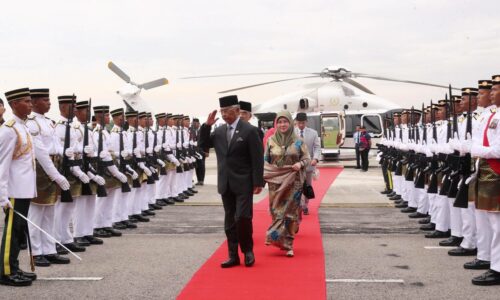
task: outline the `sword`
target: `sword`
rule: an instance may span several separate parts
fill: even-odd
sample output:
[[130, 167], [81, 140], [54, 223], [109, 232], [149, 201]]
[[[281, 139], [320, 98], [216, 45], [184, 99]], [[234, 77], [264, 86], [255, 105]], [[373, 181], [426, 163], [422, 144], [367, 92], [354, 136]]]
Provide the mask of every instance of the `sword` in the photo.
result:
[[41, 228], [26, 217], [17, 211], [12, 208], [11, 208], [17, 215], [28, 222], [36, 228], [42, 232], [54, 242], [58, 244], [74, 256], [79, 260], [82, 261], [82, 260], [80, 257], [70, 250], [65, 246], [58, 241], [48, 233]]

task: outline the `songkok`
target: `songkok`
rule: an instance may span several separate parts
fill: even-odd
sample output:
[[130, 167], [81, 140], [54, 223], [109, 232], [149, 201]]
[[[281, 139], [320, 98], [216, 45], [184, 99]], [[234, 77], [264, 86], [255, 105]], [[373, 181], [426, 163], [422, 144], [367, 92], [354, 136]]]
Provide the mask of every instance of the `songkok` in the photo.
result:
[[478, 83], [478, 89], [483, 89], [490, 90], [492, 87], [492, 81], [490, 80], [479, 80]]
[[138, 114], [138, 112], [136, 111], [129, 111], [125, 113], [125, 117], [127, 118], [132, 117], [136, 117]]
[[5, 95], [8, 102], [14, 101], [24, 97], [28, 97], [30, 96], [30, 92], [29, 88], [21, 88], [19, 89], [18, 89], [6, 92]]
[[101, 105], [103, 106], [94, 106], [93, 111], [94, 109], [94, 113], [109, 113], [109, 106], [105, 105]]
[[37, 98], [48, 98], [49, 96], [49, 89], [30, 89], [30, 94], [32, 99]]
[[500, 84], [500, 75], [493, 75], [492, 78], [492, 85], [495, 85]]
[[227, 96], [220, 98], [219, 97], [220, 108], [229, 107], [234, 105], [238, 105], [238, 99], [236, 95], [229, 95], [231, 96]]
[[138, 117], [141, 118], [147, 117], [147, 113], [145, 112], [139, 112]]
[[73, 103], [76, 102], [76, 96], [74, 95], [64, 95], [62, 96], [58, 96], [58, 100], [59, 104]]
[[122, 115], [124, 114], [124, 110], [123, 108], [120, 108], [110, 111], [110, 115], [113, 117]]
[[240, 101], [239, 100], [240, 109], [251, 113], [252, 111], [252, 104], [250, 102]]
[[303, 112], [298, 112], [300, 113], [297, 113], [295, 120], [298, 121], [307, 121], [307, 114]]
[[159, 119], [167, 117], [166, 113], [159, 113], [154, 116], [156, 117], [154, 118]]
[[462, 88], [461, 90], [462, 92], [462, 96], [466, 96], [470, 95], [475, 96], [478, 94], [478, 90], [477, 88], [467, 87], [466, 88]]
[[75, 107], [77, 109], [85, 109], [89, 107], [89, 101], [87, 100], [83, 101], [76, 102]]

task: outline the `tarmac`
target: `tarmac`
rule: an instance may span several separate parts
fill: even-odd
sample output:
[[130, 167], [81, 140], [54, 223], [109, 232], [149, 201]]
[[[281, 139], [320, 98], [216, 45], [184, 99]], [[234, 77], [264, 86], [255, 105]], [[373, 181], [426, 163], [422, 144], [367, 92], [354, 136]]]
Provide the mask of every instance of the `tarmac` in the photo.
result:
[[[439, 240], [425, 239], [419, 230], [417, 222], [400, 213], [387, 198], [379, 193], [384, 188], [381, 172], [376, 162], [372, 161], [368, 173], [353, 168], [353, 162], [320, 163], [324, 165], [343, 165], [344, 169], [329, 189], [320, 208], [320, 219], [326, 263], [327, 299], [499, 299], [500, 286], [486, 287], [473, 286], [469, 280], [484, 271], [463, 270], [462, 264], [475, 257], [458, 258], [447, 256], [448, 248], [438, 247]], [[39, 278], [31, 287], [19, 288], [0, 286], [0, 299], [174, 299], [198, 269], [224, 241], [222, 204], [216, 189], [216, 165], [213, 152], [207, 161], [207, 175], [204, 186], [198, 187], [199, 193], [183, 204], [166, 207], [147, 223], [140, 223], [138, 229], [125, 231], [122, 237], [105, 239], [105, 245], [87, 247], [87, 252], [79, 253], [83, 261], [71, 257], [71, 264], [35, 268]], [[29, 271], [28, 252], [22, 251], [20, 257], [22, 269]], [[265, 191], [253, 201], [258, 201], [267, 195]], [[298, 295], [298, 299], [308, 299], [307, 295]], [[279, 299], [279, 292], [269, 298]]]

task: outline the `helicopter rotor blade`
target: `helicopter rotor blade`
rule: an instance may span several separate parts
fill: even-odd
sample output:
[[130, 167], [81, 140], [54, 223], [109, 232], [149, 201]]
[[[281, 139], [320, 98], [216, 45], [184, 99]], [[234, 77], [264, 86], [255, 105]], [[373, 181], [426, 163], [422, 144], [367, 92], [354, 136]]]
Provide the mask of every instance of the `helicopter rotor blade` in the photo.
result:
[[123, 80], [128, 83], [132, 82], [131, 81], [130, 77], [123, 71], [117, 66], [112, 62], [110, 61], [108, 64], [108, 68]]
[[[449, 89], [449, 86], [430, 83], [420, 82], [421, 81], [404, 80], [391, 78], [379, 76], [366, 74], [360, 73], [353, 73], [354, 76], [357, 77], [373, 79], [378, 80], [388, 81], [406, 83], [420, 85], [436, 87], [445, 88]], [[455, 90], [459, 90], [461, 89], [453, 88]]]
[[147, 90], [150, 89], [164, 85], [168, 84], [169, 83], [167, 79], [166, 78], [162, 78], [160, 79], [159, 79], [145, 83], [138, 85], [139, 88], [142, 88]]
[[220, 94], [236, 91], [246, 89], [260, 86], [267, 85], [280, 82], [290, 81], [302, 79], [311, 78], [315, 78], [320, 77], [319, 75], [315, 75], [313, 76], [308, 76], [292, 78], [285, 79], [272, 81], [256, 84], [240, 87], [227, 90], [218, 92]]
[[179, 79], [189, 79], [208, 78], [231, 77], [239, 76], [243, 76], [264, 75], [301, 75], [299, 74], [306, 75], [320, 75], [320, 73], [310, 72], [263, 72], [259, 73], [243, 73], [227, 74], [209, 75], [195, 76], [183, 77]]
[[343, 81], [363, 91], [367, 93], [375, 95], [374, 94], [374, 93], [363, 85], [356, 81], [348, 78], [344, 78]]

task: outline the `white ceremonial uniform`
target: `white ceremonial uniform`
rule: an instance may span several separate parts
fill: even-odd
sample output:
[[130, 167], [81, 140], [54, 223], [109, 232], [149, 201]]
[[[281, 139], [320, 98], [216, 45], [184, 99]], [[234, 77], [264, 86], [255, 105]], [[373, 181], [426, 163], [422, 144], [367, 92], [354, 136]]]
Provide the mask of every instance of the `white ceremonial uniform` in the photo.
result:
[[[170, 196], [167, 195], [167, 175], [161, 175], [161, 172], [159, 172], [159, 179], [157, 183], [156, 182], [155, 199], [158, 199], [156, 200], [166, 199]], [[165, 141], [166, 139], [166, 127], [159, 127], [156, 133], [157, 142], [157, 146], [163, 147], [162, 146], [163, 142], [164, 143], [163, 139], [163, 135], [165, 132]], [[159, 156], [158, 159], [162, 160]]]
[[[112, 219], [113, 223], [124, 221], [128, 220], [129, 202], [129, 197], [131, 197], [131, 192], [123, 193], [119, 187], [116, 197], [113, 200], [113, 208]], [[120, 133], [122, 130], [122, 128], [116, 125], [114, 125], [111, 131], [110, 135], [109, 150], [113, 157], [114, 156], [118, 163], [121, 155], [120, 146]], [[126, 150], [126, 145], [129, 144], [127, 140], [127, 135], [122, 132], [123, 146], [124, 150]]]
[[[121, 190], [119, 187], [106, 188], [107, 197], [97, 197], [96, 204], [95, 216], [94, 225], [94, 229], [103, 228], [108, 228], [112, 227], [113, 221], [113, 208], [116, 198], [121, 196]], [[111, 155], [113, 154], [110, 148], [110, 134], [105, 128], [102, 132], [102, 151], [110, 154], [104, 161], [108, 161], [112, 160]], [[93, 132], [93, 138], [95, 145], [99, 145], [99, 135], [100, 125], [98, 124]], [[106, 168], [108, 171], [112, 168], [117, 166], [114, 165]], [[96, 154], [100, 156], [100, 153]]]
[[[34, 113], [26, 122], [34, 141], [36, 159], [47, 175], [51, 180], [61, 175], [55, 166], [50, 156], [50, 151], [54, 151], [54, 145], [57, 141], [54, 137], [54, 127], [52, 121], [41, 114]], [[47, 203], [42, 203], [32, 202], [28, 214], [28, 218], [34, 223], [54, 237], [55, 213], [55, 202], [47, 201]], [[56, 254], [56, 250], [55, 243], [39, 230], [29, 223], [28, 224], [32, 253], [34, 256]]]
[[[439, 191], [435, 196], [434, 201], [435, 205], [436, 217], [436, 230], [446, 232], [450, 229], [450, 214], [448, 201], [448, 197], [445, 195], [439, 195]], [[447, 144], [447, 124], [448, 124], [446, 120], [436, 121], [437, 131], [437, 138], [438, 136], [437, 144], [441, 146]], [[435, 153], [439, 155], [439, 152]]]
[[[70, 230], [70, 224], [72, 220], [76, 205], [76, 201], [79, 201], [79, 197], [73, 197], [73, 202], [61, 202], [59, 196], [59, 200], [55, 206], [55, 238], [59, 240], [63, 244], [71, 243], [74, 241], [72, 232]], [[66, 126], [67, 118], [61, 116], [55, 127], [55, 134], [57, 138], [59, 148], [58, 152], [62, 155], [65, 138]], [[83, 137], [77, 129], [80, 124], [73, 121], [70, 132], [70, 146], [74, 151], [75, 156], [78, 156], [78, 150]], [[71, 167], [72, 173], [75, 174], [74, 170], [80, 167]]]
[[[167, 173], [165, 187], [166, 185], [165, 196], [167, 198], [172, 198], [178, 195], [179, 194], [174, 194], [175, 190], [174, 181], [176, 173], [176, 168], [167, 170]], [[163, 142], [167, 144], [168, 149], [172, 151], [174, 156], [175, 156], [176, 143], [175, 140], [175, 130], [171, 127], [166, 126], [166, 140]]]
[[[454, 207], [454, 204], [456, 197], [447, 197], [447, 200], [450, 217], [450, 223], [451, 235], [457, 237], [463, 237], [462, 229], [463, 225], [462, 218], [462, 209], [457, 207]], [[453, 124], [452, 118], [450, 118], [450, 122]], [[454, 133], [453, 132], [452, 137], [453, 138], [454, 137]], [[458, 121], [457, 119], [457, 123], [458, 125]], [[452, 125], [452, 129], [453, 131], [453, 127]]]
[[[97, 196], [98, 195], [82, 195], [78, 197], [78, 201], [76, 201], [75, 206], [73, 221], [74, 228], [73, 229], [73, 234], [75, 238], [78, 237], [92, 236], [94, 227]], [[89, 132], [88, 133], [88, 146], [92, 147], [95, 155], [97, 155], [97, 147], [93, 140], [92, 135], [92, 129], [88, 128]], [[76, 129], [82, 137], [83, 137], [85, 128], [84, 129], [84, 124], [79, 123]], [[82, 142], [77, 145], [77, 149], [74, 151], [83, 155], [83, 138], [82, 138]]]
[[[130, 215], [137, 215], [141, 214], [142, 206], [142, 196], [143, 198], [142, 189], [142, 183], [140, 188], [132, 188], [132, 191], [130, 197], [129, 196], [128, 213]], [[127, 138], [127, 142], [128, 146], [126, 147], [132, 154], [134, 150], [133, 146], [134, 134], [136, 137], [136, 148], [143, 149], [141, 142], [143, 138], [142, 132], [136, 130], [134, 127], [130, 126], [126, 132]], [[138, 169], [134, 170], [139, 173], [140, 173]], [[139, 176], [139, 182], [141, 179]], [[135, 157], [138, 158], [140, 159], [140, 157]]]

